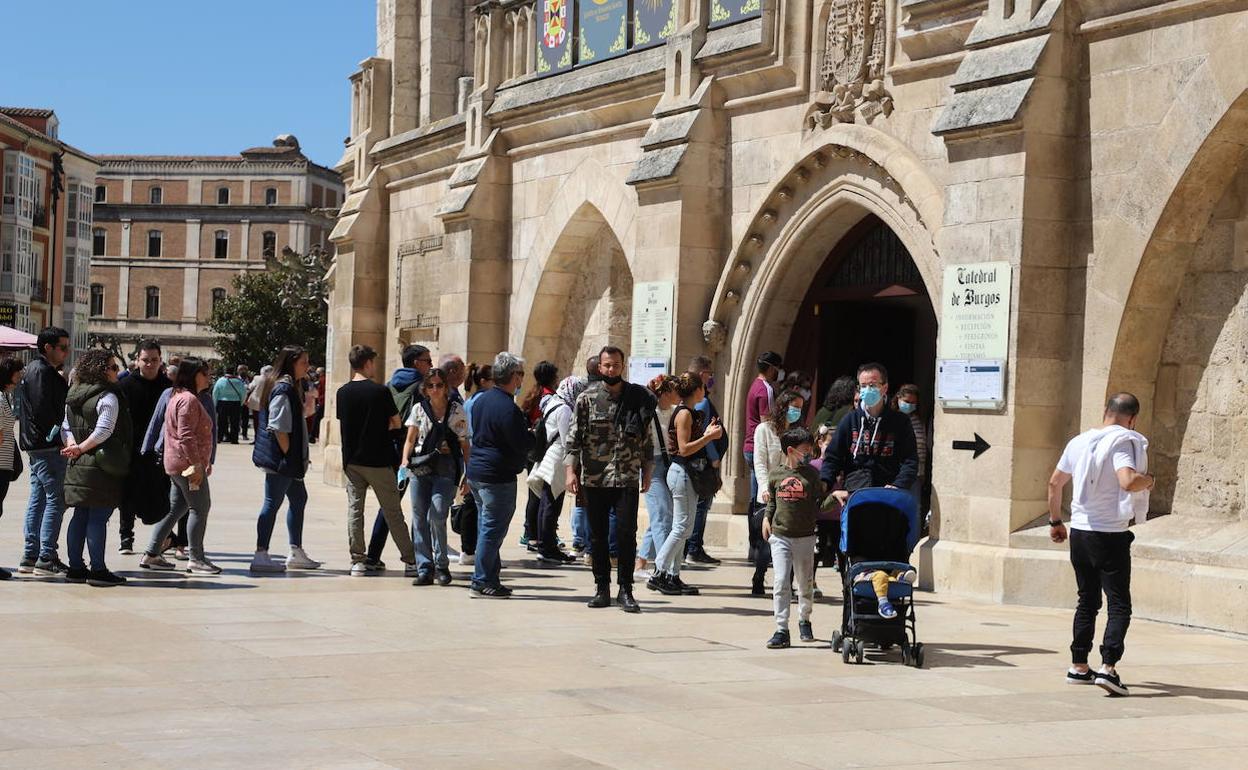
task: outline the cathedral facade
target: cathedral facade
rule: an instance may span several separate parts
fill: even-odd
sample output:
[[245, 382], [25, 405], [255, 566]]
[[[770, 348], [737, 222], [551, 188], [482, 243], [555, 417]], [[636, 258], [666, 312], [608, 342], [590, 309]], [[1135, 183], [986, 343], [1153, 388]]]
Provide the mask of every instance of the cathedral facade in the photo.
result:
[[1139, 395], [1157, 483], [1148, 520], [1136, 526], [1136, 616], [1216, 628], [1244, 628], [1248, 597], [1224, 588], [1248, 577], [1248, 195], [1248, 7], [1230, 0], [580, 0], [378, 0], [378, 51], [352, 75], [351, 135], [339, 166], [348, 190], [336, 227], [330, 329], [331, 392], [349, 377], [345, 354], [352, 344], [372, 344], [392, 368], [409, 342], [484, 363], [503, 348], [577, 373], [587, 353], [612, 342], [654, 367], [681, 370], [696, 353], [713, 357], [718, 401], [733, 442], [710, 536], [728, 542], [741, 528], [749, 471], [741, 454], [745, 398], [760, 351], [774, 350], [814, 378], [816, 393], [866, 359], [885, 362], [893, 385], [917, 383], [931, 428], [932, 535], [922, 547], [923, 578], [932, 588], [994, 600], [1068, 607], [1075, 593], [1065, 552], [1047, 541], [1046, 482], [1067, 439], [1099, 422], [1107, 393], [1125, 389]]

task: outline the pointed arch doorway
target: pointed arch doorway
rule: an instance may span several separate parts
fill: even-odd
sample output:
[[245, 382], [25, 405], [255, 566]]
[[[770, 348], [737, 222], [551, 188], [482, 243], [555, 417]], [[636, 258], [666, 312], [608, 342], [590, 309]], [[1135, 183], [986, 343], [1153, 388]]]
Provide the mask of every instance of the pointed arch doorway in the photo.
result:
[[933, 412], [937, 337], [937, 320], [922, 275], [905, 246], [890, 227], [874, 214], [865, 214], [830, 250], [811, 282], [796, 317], [784, 356], [787, 369], [805, 371], [815, 376], [814, 400], [820, 404], [833, 380], [842, 375], [853, 375], [860, 364], [873, 360], [889, 369], [890, 394], [907, 382], [920, 387], [920, 414], [929, 426]]

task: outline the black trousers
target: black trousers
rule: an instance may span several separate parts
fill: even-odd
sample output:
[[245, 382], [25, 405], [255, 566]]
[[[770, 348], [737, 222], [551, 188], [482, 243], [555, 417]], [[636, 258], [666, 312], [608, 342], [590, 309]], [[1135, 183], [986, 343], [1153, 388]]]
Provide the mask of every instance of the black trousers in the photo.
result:
[[241, 406], [240, 402], [221, 401], [217, 403], [218, 421], [218, 443], [237, 443], [239, 435], [239, 422]]
[[240, 434], [242, 439], [247, 440], [249, 437], [249, 431], [252, 419], [251, 412], [245, 404], [240, 404], [239, 416]]
[[1135, 537], [1133, 532], [1096, 532], [1072, 529], [1069, 537], [1071, 562], [1074, 568], [1078, 591], [1078, 601], [1073, 623], [1072, 663], [1085, 665], [1093, 645], [1097, 615], [1102, 605], [1102, 591], [1107, 599], [1108, 617], [1100, 648], [1102, 663], [1115, 666], [1124, 653], [1124, 644], [1131, 617], [1130, 576], [1131, 569], [1130, 546]]
[[540, 526], [541, 498], [526, 486], [527, 494], [524, 527], [524, 534], [529, 543], [536, 545], [540, 544], [542, 532]]
[[553, 554], [559, 552], [558, 541], [558, 524], [564, 500], [564, 493], [555, 498], [548, 484], [543, 483], [538, 516], [538, 523], [537, 531], [541, 545], [540, 552], [548, 554]]
[[639, 498], [640, 492], [637, 486], [626, 488], [583, 487], [590, 534], [590, 549], [596, 586], [602, 590], [610, 587], [611, 569], [609, 540], [610, 530], [610, 513], [615, 510], [618, 559], [617, 583], [621, 589], [631, 589], [637, 549], [636, 536]]

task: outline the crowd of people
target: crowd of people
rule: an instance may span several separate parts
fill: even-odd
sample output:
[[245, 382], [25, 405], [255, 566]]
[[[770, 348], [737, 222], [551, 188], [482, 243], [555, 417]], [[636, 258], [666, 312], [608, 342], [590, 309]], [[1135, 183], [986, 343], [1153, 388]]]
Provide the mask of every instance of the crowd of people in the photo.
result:
[[[348, 353], [352, 377], [335, 394], [346, 483], [350, 576], [384, 574], [383, 550], [391, 538], [414, 585], [452, 584], [451, 559], [472, 567], [471, 596], [508, 599], [500, 552], [517, 508], [520, 475], [527, 478], [521, 543], [545, 566], [557, 568], [583, 561], [592, 569], [594, 590], [587, 606], [641, 612], [633, 582], [671, 598], [700, 593], [682, 577], [684, 565], [718, 565], [703, 547], [707, 513], [720, 486], [728, 436], [712, 396], [715, 379], [710, 359], [697, 355], [679, 375], [662, 374], [645, 385], [627, 382], [624, 351], [609, 345], [587, 360], [585, 373], [562, 376], [553, 362], [539, 361], [527, 386], [525, 360], [503, 351], [489, 364], [467, 366], [458, 355], [444, 355], [436, 367], [428, 347], [409, 344], [385, 386], [377, 382], [377, 351], [359, 344]], [[141, 341], [131, 371], [110, 350], [84, 350], [66, 375], [69, 333], [49, 326], [39, 336], [32, 361], [0, 360], [0, 512], [11, 481], [29, 467], [30, 490], [19, 571], [103, 587], [127, 582], [106, 565], [107, 522], [120, 510], [120, 553], [134, 554], [136, 520], [152, 527], [138, 567], [203, 575], [220, 574], [205, 548], [217, 446], [253, 436], [252, 461], [264, 473], [252, 573], [320, 569], [303, 547], [307, 473], [325, 405], [325, 377], [299, 345], [286, 346], [254, 378], [245, 365], [214, 377], [207, 361], [190, 356], [164, 360], [159, 342]], [[930, 428], [921, 413], [921, 392], [911, 383], [892, 390], [885, 365], [870, 362], [832, 383], [818, 409], [812, 401], [813, 376], [784, 371], [780, 354], [764, 352], [746, 397], [742, 448], [750, 479], [749, 516], [753, 595], [765, 595], [765, 576], [772, 564], [775, 631], [767, 647], [789, 647], [790, 598], [796, 588], [800, 640], [811, 642], [817, 565], [835, 564], [839, 512], [853, 491], [869, 487], [907, 489], [926, 510]], [[1129, 618], [1129, 534], [1123, 514], [1154, 481], [1144, 470], [1146, 441], [1132, 430], [1140, 406], [1131, 394], [1116, 394], [1107, 408], [1105, 426], [1072, 440], [1050, 485], [1052, 536], [1066, 539], [1059, 508], [1061, 486], [1075, 480], [1072, 553], [1081, 590], [1069, 680], [1127, 693], [1114, 671]], [[1092, 673], [1086, 662], [1102, 586], [1111, 599], [1103, 670]], [[897, 617], [888, 599], [889, 582], [915, 580], [911, 570], [862, 575], [875, 587], [880, 618]], [[284, 506], [288, 547], [285, 557], [271, 555], [273, 530]], [[572, 553], [566, 552], [558, 524], [566, 501], [571, 504]], [[1088, 480], [1103, 469], [1122, 489], [1100, 494]], [[369, 489], [380, 507], [366, 541], [365, 514]], [[66, 564], [58, 546], [66, 507], [73, 509], [65, 534]], [[644, 495], [648, 524], [638, 543], [639, 505]], [[411, 497], [410, 526], [401, 507], [404, 493]], [[461, 536], [459, 552], [449, 542], [448, 525]]]

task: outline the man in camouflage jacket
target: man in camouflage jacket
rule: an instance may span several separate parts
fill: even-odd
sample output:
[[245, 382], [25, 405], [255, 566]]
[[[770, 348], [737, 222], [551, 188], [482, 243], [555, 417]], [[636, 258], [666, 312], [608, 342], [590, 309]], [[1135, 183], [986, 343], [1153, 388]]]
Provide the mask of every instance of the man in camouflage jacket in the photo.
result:
[[588, 605], [593, 608], [610, 606], [609, 516], [613, 508], [616, 516], [618, 550], [617, 603], [625, 612], [640, 612], [632, 593], [632, 580], [636, 549], [636, 537], [639, 496], [648, 489], [653, 469], [653, 432], [647, 429], [656, 404], [646, 388], [623, 381], [624, 355], [618, 348], [607, 346], [599, 354], [599, 378], [578, 398], [565, 457], [568, 490], [584, 498], [590, 529], [591, 553], [597, 592]]

